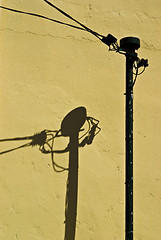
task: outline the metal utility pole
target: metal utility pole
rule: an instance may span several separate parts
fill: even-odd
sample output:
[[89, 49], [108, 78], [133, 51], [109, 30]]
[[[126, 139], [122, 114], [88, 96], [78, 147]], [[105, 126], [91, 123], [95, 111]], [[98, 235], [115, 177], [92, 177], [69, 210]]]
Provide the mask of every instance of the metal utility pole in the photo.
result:
[[125, 51], [126, 61], [126, 114], [126, 195], [125, 200], [126, 198], [125, 209], [125, 228], [126, 226], [125, 233], [125, 240], [133, 240], [133, 70], [134, 62], [136, 61], [137, 57], [137, 53], [135, 53], [135, 49], [136, 51], [140, 46], [140, 40], [137, 38], [131, 37], [127, 37], [120, 40], [120, 47]]
[[[118, 45], [117, 40], [113, 35], [109, 34], [107, 36], [102, 38], [102, 42], [109, 46], [109, 50], [115, 51], [121, 54], [125, 55], [126, 59], [126, 94], [125, 92], [126, 98], [126, 131], [125, 129], [126, 135], [126, 173], [126, 181], [125, 179], [126, 186], [125, 193], [126, 191], [125, 201], [126, 199], [125, 208], [125, 240], [133, 240], [133, 87], [136, 81], [137, 76], [143, 73], [148, 65], [148, 59], [139, 59], [135, 50], [138, 50], [140, 47], [140, 40], [135, 37], [125, 37], [120, 40], [120, 46]], [[145, 68], [138, 74], [138, 70], [141, 66]], [[133, 76], [135, 73], [135, 78], [133, 81]], [[134, 70], [135, 67], [135, 72]]]

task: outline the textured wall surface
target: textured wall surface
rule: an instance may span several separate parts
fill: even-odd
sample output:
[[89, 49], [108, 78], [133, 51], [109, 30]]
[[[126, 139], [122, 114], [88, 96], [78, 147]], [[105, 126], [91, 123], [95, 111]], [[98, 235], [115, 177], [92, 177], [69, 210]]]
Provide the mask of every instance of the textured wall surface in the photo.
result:
[[[114, 52], [108, 52], [108, 48], [93, 36], [88, 33], [54, 23], [38, 18], [15, 13], [0, 9], [0, 109], [1, 113], [0, 126], [0, 138], [5, 138], [31, 135], [45, 129], [59, 129], [61, 121], [68, 112], [74, 108], [80, 106], [86, 107], [88, 115], [100, 120], [101, 131], [96, 137], [92, 145], [79, 149], [79, 177], [76, 240], [119, 240], [124, 239], [125, 151], [124, 143], [125, 135], [125, 95], [125, 57]], [[128, 36], [135, 36], [141, 38], [141, 47], [138, 52], [140, 57], [148, 58], [150, 65], [143, 75], [138, 77], [134, 90], [134, 240], [161, 240], [161, 149], [160, 145], [161, 125], [161, 77], [160, 64], [161, 48], [160, 44], [161, 32], [161, 5], [160, 0], [115, 0], [111, 1], [107, 0], [52, 0], [52, 2], [94, 30], [104, 35], [111, 33], [119, 39]], [[28, 147], [2, 155], [0, 161], [0, 240], [64, 240], [65, 201], [67, 172], [57, 173], [53, 171], [50, 156], [44, 155], [38, 151], [38, 147]], [[1, 5], [8, 7], [40, 14], [65, 22], [73, 23], [41, 0], [2, 0]], [[64, 166], [68, 166], [68, 154], [56, 155], [56, 161]], [[10, 148], [16, 147], [18, 143], [7, 142], [0, 145], [0, 151]], [[67, 144], [69, 139], [61, 139], [57, 144], [56, 148], [64, 148]]]

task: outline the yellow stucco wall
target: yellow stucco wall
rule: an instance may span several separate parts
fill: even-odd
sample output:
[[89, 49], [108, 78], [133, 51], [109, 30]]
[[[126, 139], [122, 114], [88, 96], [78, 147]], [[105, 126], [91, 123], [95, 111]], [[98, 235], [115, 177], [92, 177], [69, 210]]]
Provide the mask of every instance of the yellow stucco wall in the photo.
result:
[[[76, 240], [119, 240], [124, 239], [124, 201], [125, 149], [124, 144], [125, 92], [125, 57], [107, 50], [108, 48], [88, 33], [37, 18], [14, 13], [0, 9], [0, 107], [1, 111], [0, 130], [0, 138], [5, 138], [31, 135], [45, 129], [59, 129], [61, 121], [68, 112], [74, 108], [80, 106], [86, 107], [89, 116], [99, 119], [102, 130], [94, 140], [93, 144], [79, 149], [79, 177]], [[126, 36], [135, 36], [141, 38], [141, 47], [139, 51], [139, 57], [148, 58], [150, 65], [143, 75], [139, 76], [134, 89], [134, 240], [161, 240], [161, 149], [160, 145], [161, 125], [161, 77], [160, 64], [161, 48], [160, 44], [161, 32], [161, 0], [113, 0], [81, 0], [57, 0], [52, 2], [94, 30], [104, 35], [110, 33], [120, 39]], [[0, 156], [0, 240], [64, 240], [65, 201], [67, 173], [57, 173], [53, 171], [50, 156], [44, 155], [38, 151], [38, 147], [25, 148]], [[59, 20], [71, 23], [69, 20], [40, 0], [2, 0], [1, 4], [8, 7], [44, 15]], [[68, 166], [68, 154], [55, 156], [58, 163]], [[0, 151], [17, 146], [17, 143], [6, 142], [0, 145]], [[56, 146], [62, 148], [66, 146], [68, 139], [62, 139]]]

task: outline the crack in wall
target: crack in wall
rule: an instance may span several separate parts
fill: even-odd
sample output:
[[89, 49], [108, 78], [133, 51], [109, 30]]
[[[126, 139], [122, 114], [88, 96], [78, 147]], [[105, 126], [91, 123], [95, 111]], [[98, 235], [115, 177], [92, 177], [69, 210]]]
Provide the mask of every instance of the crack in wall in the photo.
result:
[[[79, 6], [82, 7], [86, 7], [87, 5], [86, 4], [82, 4], [81, 2], [81, 4], [78, 2], [74, 2], [68, 1], [70, 2], [66, 2], [66, 4]], [[60, 0], [60, 1], [64, 3], [64, 0]]]
[[[49, 33], [45, 34], [38, 33], [34, 32], [27, 30], [29, 31], [18, 31], [13, 29], [7, 28], [2, 28], [4, 29], [0, 29], [1, 32], [6, 32], [4, 31], [12, 32], [18, 34], [28, 34], [40, 37], [45, 37], [57, 39], [62, 39], [64, 40], [71, 39], [81, 42], [85, 41], [83, 40], [90, 42], [95, 43], [99, 41], [100, 40], [94, 40], [91, 38], [86, 37], [82, 35], [80, 38], [80, 39], [76, 37], [71, 35], [63, 36], [53, 35]], [[142, 40], [143, 44], [142, 48], [149, 50], [157, 51], [161, 51], [161, 49], [156, 47], [152, 44], [148, 44], [147, 42]]]
[[143, 46], [142, 44], [142, 48], [149, 50], [160, 51], [161, 51], [161, 49], [160, 48], [156, 48], [153, 44], [149, 44], [143, 40], [142, 39]]
[[62, 39], [67, 40], [67, 38], [69, 38], [73, 39], [77, 41], [81, 41], [82, 42], [83, 40], [87, 41], [94, 42], [94, 43], [98, 41], [99, 40], [93, 40], [89, 38], [82, 36], [81, 39], [79, 39], [71, 35], [68, 35], [64, 37], [63, 36], [59, 36], [53, 35], [49, 33], [45, 34], [36, 33], [28, 30], [29, 31], [19, 31], [12, 29], [6, 28], [2, 28], [4, 29], [0, 29], [1, 32], [5, 32], [5, 31], [21, 34], [29, 34], [42, 37], [46, 37], [58, 39]]

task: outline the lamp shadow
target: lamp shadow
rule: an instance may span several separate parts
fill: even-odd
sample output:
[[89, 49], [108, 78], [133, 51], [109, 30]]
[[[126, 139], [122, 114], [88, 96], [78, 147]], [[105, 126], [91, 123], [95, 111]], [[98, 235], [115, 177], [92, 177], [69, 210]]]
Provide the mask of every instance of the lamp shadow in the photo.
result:
[[[14, 148], [0, 152], [0, 155], [5, 154], [18, 149], [30, 146], [39, 146], [39, 150], [44, 154], [51, 154], [51, 158], [54, 171], [59, 172], [68, 171], [67, 186], [66, 190], [65, 209], [65, 229], [64, 240], [75, 240], [76, 226], [77, 209], [78, 189], [78, 151], [79, 147], [83, 147], [87, 144], [88, 145], [92, 143], [95, 136], [101, 130], [98, 126], [99, 121], [91, 117], [87, 117], [86, 110], [84, 107], [78, 107], [67, 114], [63, 120], [61, 124], [61, 128], [57, 131], [49, 130], [44, 130], [37, 134], [31, 136], [12, 138], [4, 139], [0, 139], [0, 142], [26, 140], [30, 140], [30, 142], [15, 148]], [[65, 168], [57, 164], [54, 160], [54, 153], [62, 154], [62, 153], [69, 152], [69, 167]], [[69, 137], [69, 144], [65, 149], [61, 150], [54, 150], [53, 147], [54, 143], [54, 139], [60, 137]], [[80, 128], [84, 125], [84, 124], [87, 119], [89, 126], [88, 131], [79, 138], [79, 132], [84, 130]]]
[[[60, 171], [68, 170], [67, 187], [66, 191], [65, 210], [65, 222], [64, 220], [65, 226], [65, 231], [64, 240], [74, 240], [75, 238], [76, 220], [77, 210], [77, 206], [78, 186], [78, 134], [72, 136], [70, 136], [70, 140], [69, 144], [70, 148], [68, 147], [64, 150], [55, 151], [58, 153], [63, 153], [69, 151], [69, 165], [68, 169], [61, 169]], [[18, 147], [7, 150], [0, 153], [0, 155], [11, 152], [12, 151], [17, 150], [21, 148], [27, 147], [32, 145], [31, 143], [27, 143]], [[12, 141], [21, 140], [21, 138], [11, 138], [9, 139], [3, 139], [1, 140], [8, 141]], [[42, 138], [41, 133], [37, 138], [38, 142]], [[56, 167], [60, 168], [61, 167], [54, 162], [53, 163], [54, 167]], [[50, 153], [54, 154], [50, 151], [45, 150], [47, 151], [43, 153]], [[25, 137], [24, 140], [29, 139], [29, 137]], [[59, 172], [58, 169], [57, 172]]]

